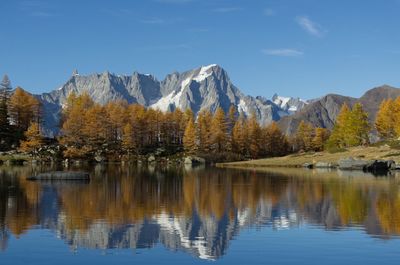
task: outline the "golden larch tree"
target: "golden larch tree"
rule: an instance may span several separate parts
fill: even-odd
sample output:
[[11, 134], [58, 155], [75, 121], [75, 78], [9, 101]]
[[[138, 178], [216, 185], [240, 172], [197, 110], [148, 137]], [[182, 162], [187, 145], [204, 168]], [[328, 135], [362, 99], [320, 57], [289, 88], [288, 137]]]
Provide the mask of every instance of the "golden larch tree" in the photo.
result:
[[192, 155], [196, 153], [197, 149], [197, 145], [196, 132], [195, 124], [193, 120], [193, 118], [191, 118], [187, 123], [186, 128], [184, 133], [183, 142], [185, 152]]
[[220, 153], [224, 151], [226, 151], [227, 129], [225, 114], [222, 108], [219, 107], [214, 114], [211, 124], [212, 144], [213, 148], [215, 152]]
[[24, 134], [26, 138], [25, 140], [21, 141], [20, 147], [21, 151], [35, 154], [36, 155], [40, 147], [42, 147], [44, 143], [43, 141], [43, 137], [41, 133], [39, 124], [36, 122], [32, 122], [25, 133]]

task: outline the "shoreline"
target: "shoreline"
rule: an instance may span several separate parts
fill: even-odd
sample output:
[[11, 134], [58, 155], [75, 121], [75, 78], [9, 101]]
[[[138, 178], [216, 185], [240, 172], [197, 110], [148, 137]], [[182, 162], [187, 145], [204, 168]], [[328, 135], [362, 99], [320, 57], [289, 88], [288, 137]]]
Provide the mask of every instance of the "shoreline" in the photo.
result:
[[[366, 147], [354, 147], [342, 152], [333, 153], [325, 152], [318, 152], [298, 154], [293, 154], [281, 157], [275, 157], [260, 159], [244, 161], [233, 162], [217, 163], [216, 166], [222, 168], [278, 168], [302, 168], [306, 167], [325, 168], [337, 168], [338, 161], [342, 159], [351, 158], [364, 161], [382, 160], [387, 161], [393, 161], [397, 164], [400, 164], [400, 150], [384, 145], [385, 146], [373, 147], [374, 146]], [[317, 164], [324, 165], [319, 167]]]

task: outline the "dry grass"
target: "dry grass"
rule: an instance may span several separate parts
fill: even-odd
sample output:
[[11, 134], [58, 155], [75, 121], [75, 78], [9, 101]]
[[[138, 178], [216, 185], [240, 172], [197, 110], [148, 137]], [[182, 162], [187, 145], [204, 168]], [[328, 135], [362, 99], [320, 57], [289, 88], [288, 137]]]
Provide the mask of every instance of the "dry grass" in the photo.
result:
[[396, 163], [400, 163], [400, 155], [399, 150], [393, 149], [386, 145], [378, 147], [356, 147], [350, 148], [346, 151], [337, 153], [320, 152], [301, 154], [294, 154], [282, 157], [270, 158], [255, 160], [217, 164], [217, 166], [224, 167], [253, 167], [251, 168], [260, 167], [301, 167], [305, 163], [327, 162], [332, 163], [337, 163], [338, 160], [342, 158], [351, 157], [369, 160], [379, 159], [390, 160], [394, 160]]

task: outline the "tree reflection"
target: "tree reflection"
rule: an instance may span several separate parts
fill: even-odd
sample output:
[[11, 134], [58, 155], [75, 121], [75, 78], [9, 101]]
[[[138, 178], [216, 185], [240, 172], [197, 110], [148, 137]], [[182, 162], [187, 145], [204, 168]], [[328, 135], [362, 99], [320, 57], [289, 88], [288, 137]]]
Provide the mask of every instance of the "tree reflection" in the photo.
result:
[[384, 236], [400, 234], [400, 194], [396, 184], [390, 183], [396, 180], [377, 181], [372, 179], [359, 180], [337, 177], [314, 177], [281, 173], [228, 170], [210, 168], [195, 170], [186, 170], [182, 168], [155, 168], [110, 165], [91, 168], [91, 183], [43, 183], [26, 181], [26, 177], [34, 171], [41, 171], [46, 169], [25, 167], [15, 168], [0, 168], [0, 248], [5, 250], [10, 234], [18, 237], [36, 225], [54, 230], [71, 245], [87, 247], [130, 247], [151, 246], [157, 242], [162, 242], [167, 247], [175, 250], [180, 249], [202, 258], [217, 258], [224, 254], [230, 241], [242, 228], [252, 226], [269, 226], [277, 228], [296, 226], [304, 222], [324, 227], [328, 229], [339, 229], [346, 226], [362, 225], [367, 233]]

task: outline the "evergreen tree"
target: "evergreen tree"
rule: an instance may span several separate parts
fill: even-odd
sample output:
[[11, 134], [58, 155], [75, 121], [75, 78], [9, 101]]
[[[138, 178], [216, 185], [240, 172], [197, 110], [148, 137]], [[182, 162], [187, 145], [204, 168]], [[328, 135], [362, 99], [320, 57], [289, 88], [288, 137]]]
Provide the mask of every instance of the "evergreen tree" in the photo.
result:
[[9, 102], [8, 92], [5, 91], [1, 91], [0, 100], [0, 151], [6, 149], [10, 146], [10, 142], [12, 137], [12, 130], [9, 119], [8, 110], [8, 100]]
[[192, 118], [187, 122], [187, 125], [184, 133], [183, 142], [185, 152], [192, 155], [196, 153], [197, 149], [196, 130], [195, 125]]

